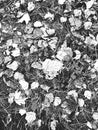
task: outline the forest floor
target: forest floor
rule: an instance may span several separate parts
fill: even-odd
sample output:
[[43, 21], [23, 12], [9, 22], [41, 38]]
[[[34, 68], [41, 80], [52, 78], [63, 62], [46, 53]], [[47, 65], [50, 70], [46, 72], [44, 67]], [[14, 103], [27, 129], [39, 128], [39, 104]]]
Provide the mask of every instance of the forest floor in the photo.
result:
[[28, 0], [0, 0], [0, 130], [98, 130], [98, 1], [96, 0]]

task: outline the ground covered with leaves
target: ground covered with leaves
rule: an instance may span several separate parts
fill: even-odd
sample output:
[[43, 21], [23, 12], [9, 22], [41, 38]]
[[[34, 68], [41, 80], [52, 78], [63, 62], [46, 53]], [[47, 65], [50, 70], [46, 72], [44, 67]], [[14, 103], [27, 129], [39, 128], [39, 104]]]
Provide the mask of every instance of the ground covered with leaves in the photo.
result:
[[0, 0], [0, 130], [98, 130], [98, 1], [96, 0]]

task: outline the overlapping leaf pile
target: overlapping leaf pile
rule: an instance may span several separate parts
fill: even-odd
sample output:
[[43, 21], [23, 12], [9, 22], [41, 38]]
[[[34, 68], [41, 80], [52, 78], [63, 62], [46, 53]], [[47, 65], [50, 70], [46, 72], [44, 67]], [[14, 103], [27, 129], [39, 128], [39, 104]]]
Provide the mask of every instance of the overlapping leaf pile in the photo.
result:
[[0, 0], [0, 121], [1, 119], [0, 127], [3, 130], [15, 130], [13, 129], [22, 130], [27, 130], [30, 128], [33, 130], [40, 130], [45, 129], [58, 130], [60, 129], [65, 130], [97, 130], [98, 128], [98, 70], [98, 4], [97, 0], [39, 0]]

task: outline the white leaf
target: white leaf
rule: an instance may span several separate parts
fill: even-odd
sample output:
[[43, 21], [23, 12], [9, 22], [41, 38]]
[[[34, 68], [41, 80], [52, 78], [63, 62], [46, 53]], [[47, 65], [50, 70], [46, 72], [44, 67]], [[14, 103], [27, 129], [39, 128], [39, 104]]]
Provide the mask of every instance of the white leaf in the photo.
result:
[[24, 109], [20, 109], [19, 112], [21, 115], [21, 116], [25, 114], [26, 114], [26, 110]]
[[98, 70], [98, 60], [97, 58], [94, 64], [94, 68], [97, 72]]
[[96, 112], [94, 112], [92, 116], [94, 120], [98, 120], [98, 113]]
[[47, 59], [42, 63], [42, 65], [44, 72], [51, 71], [49, 72], [54, 71], [59, 71], [62, 67], [63, 66], [62, 62], [58, 61], [60, 60], [55, 60]]
[[39, 87], [39, 83], [36, 81], [37, 82], [32, 82], [31, 87], [31, 89], [35, 89]]
[[27, 112], [26, 115], [25, 120], [26, 118], [27, 123], [31, 123], [36, 120], [36, 113], [34, 112]]
[[63, 67], [63, 63], [58, 60], [56, 60], [46, 59], [42, 64], [42, 68], [45, 74], [46, 74], [46, 78], [48, 79], [52, 79], [58, 74], [58, 70], [59, 72]]
[[30, 54], [31, 54], [37, 51], [37, 49], [33, 44], [30, 48]]
[[23, 74], [19, 72], [15, 72], [14, 77], [14, 79], [19, 80], [24, 79], [24, 75]]
[[20, 2], [18, 0], [15, 4], [15, 7], [18, 8], [20, 7]]
[[22, 5], [23, 4], [25, 3], [25, 0], [20, 0]]
[[91, 0], [87, 2], [85, 2], [88, 10], [89, 9], [93, 6], [95, 0]]
[[42, 120], [40, 118], [37, 122], [39, 128], [41, 126]]
[[47, 92], [49, 91], [50, 87], [46, 85], [40, 85], [41, 88]]
[[31, 67], [39, 69], [42, 69], [42, 67], [41, 63], [37, 62], [33, 62], [31, 65]]
[[54, 18], [54, 14], [52, 14], [49, 12], [47, 13], [46, 13], [44, 17], [45, 19], [50, 18], [53, 20]]
[[88, 120], [87, 125], [90, 129], [92, 129], [92, 125]]
[[60, 105], [61, 104], [61, 100], [60, 97], [55, 97], [53, 105], [56, 106]]
[[6, 67], [13, 70], [13, 71], [17, 70], [17, 69], [19, 65], [20, 64], [16, 61], [14, 61], [10, 64], [6, 64], [8, 65]]
[[30, 17], [28, 13], [26, 13], [21, 17], [23, 18], [19, 19], [18, 23], [21, 23], [25, 21], [27, 25], [29, 23], [30, 19]]
[[8, 101], [11, 105], [14, 101], [14, 96], [15, 94], [14, 93], [10, 93], [8, 99]]
[[81, 16], [82, 12], [81, 10], [77, 9], [74, 10], [74, 15], [77, 16]]
[[88, 21], [84, 23], [84, 26], [85, 30], [90, 29], [92, 25], [92, 22]]
[[15, 57], [21, 56], [20, 55], [20, 50], [21, 49], [17, 48], [16, 49], [12, 51], [11, 55]]
[[30, 11], [34, 10], [35, 6], [35, 5], [33, 2], [29, 2], [28, 5], [28, 11]]
[[66, 0], [58, 0], [58, 4], [63, 5], [65, 1]]
[[16, 89], [14, 97], [16, 99], [14, 99], [17, 104], [20, 105], [25, 104], [25, 102], [26, 98], [24, 97], [22, 97], [22, 95], [21, 91], [17, 91]]
[[79, 106], [82, 107], [84, 106], [84, 100], [82, 99], [78, 99]]
[[84, 96], [88, 99], [90, 100], [92, 95], [91, 91], [87, 90], [84, 92]]
[[73, 51], [76, 53], [76, 56], [73, 58], [77, 60], [80, 59], [81, 55], [80, 51], [78, 50]]
[[78, 93], [75, 91], [77, 90], [70, 90], [68, 93], [69, 97], [71, 94], [76, 100], [78, 96]]
[[47, 34], [49, 35], [53, 35], [55, 33], [55, 29], [50, 29], [50, 28], [46, 30]]
[[52, 122], [51, 120], [51, 126], [50, 124], [51, 130], [56, 130], [56, 124], [58, 121], [57, 120], [53, 120]]
[[98, 44], [98, 35], [97, 33], [96, 40]]
[[42, 27], [42, 23], [40, 21], [36, 21], [35, 23], [34, 21], [34, 27]]
[[49, 99], [50, 103], [53, 102], [54, 98], [53, 94], [51, 93], [47, 93], [49, 94], [44, 95]]
[[22, 78], [19, 82], [19, 83], [21, 86], [23, 90], [27, 90], [29, 87], [29, 83], [27, 82], [23, 79]]
[[60, 17], [60, 22], [63, 23], [67, 21], [67, 17]]

